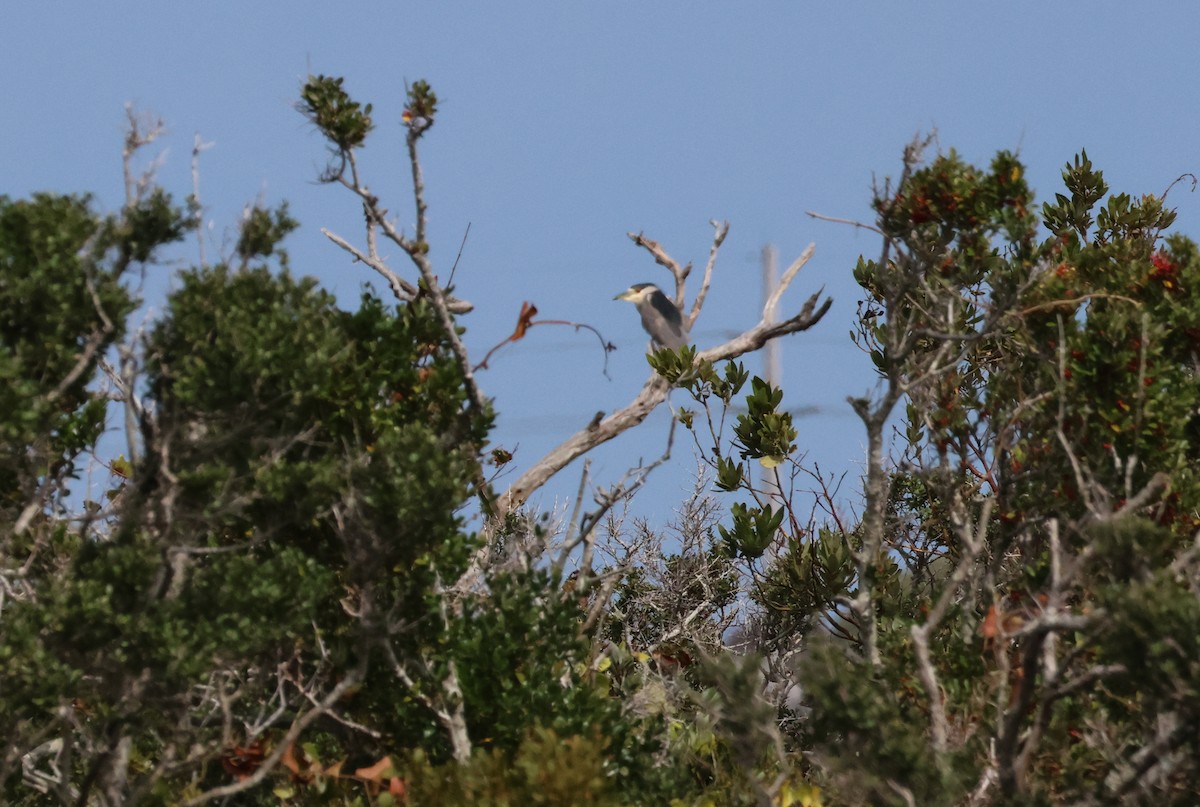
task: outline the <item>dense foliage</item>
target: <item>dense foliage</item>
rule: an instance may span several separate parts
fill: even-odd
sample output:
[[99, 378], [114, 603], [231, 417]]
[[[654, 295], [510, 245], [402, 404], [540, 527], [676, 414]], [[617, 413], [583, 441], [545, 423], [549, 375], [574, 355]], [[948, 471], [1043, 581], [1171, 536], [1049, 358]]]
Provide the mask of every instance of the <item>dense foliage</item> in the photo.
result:
[[[1175, 219], [1161, 197], [1110, 195], [1101, 173], [1081, 154], [1062, 172], [1066, 191], [1044, 206], [1040, 222], [1019, 160], [1002, 152], [987, 169], [969, 165], [952, 152], [922, 165], [911, 152], [903, 177], [876, 198], [882, 255], [860, 261], [854, 275], [865, 291], [856, 338], [882, 379], [874, 396], [852, 401], [868, 432], [869, 453], [861, 520], [847, 519], [818, 477], [818, 498], [832, 519], [791, 530], [759, 579], [760, 632], [805, 656], [798, 675], [811, 711], [790, 736], [795, 748], [821, 760], [809, 770], [831, 799], [848, 803], [1194, 803], [1200, 792], [1199, 712], [1200, 568], [1195, 460], [1198, 453], [1200, 261], [1193, 241], [1162, 233]], [[763, 508], [733, 512], [737, 549], [758, 558]], [[766, 453], [738, 432], [744, 458]], [[892, 425], [897, 451], [889, 463], [883, 445]], [[720, 477], [740, 481], [727, 459]]]
[[[395, 301], [366, 290], [354, 311], [290, 270], [282, 242], [297, 225], [285, 206], [250, 210], [229, 259], [185, 270], [147, 334], [126, 334], [137, 301], [127, 275], [154, 261], [203, 210], [195, 197], [183, 209], [146, 177], [117, 214], [99, 215], [88, 198], [45, 194], [0, 206], [0, 734], [8, 739], [0, 770], [4, 801], [23, 804], [707, 804], [1193, 804], [1200, 796], [1200, 479], [1200, 249], [1167, 230], [1174, 218], [1163, 197], [1113, 194], [1083, 153], [1065, 167], [1063, 193], [1037, 207], [1018, 158], [1001, 152], [987, 168], [909, 148], [902, 175], [875, 196], [880, 252], [853, 268], [862, 292], [855, 340], [879, 375], [875, 391], [852, 401], [869, 445], [861, 498], [850, 499], [797, 452], [805, 442], [781, 391], [732, 362], [715, 365], [691, 347], [649, 357], [659, 376], [694, 399], [677, 417], [711, 471], [668, 526], [622, 520], [614, 509], [638, 484], [597, 492], [600, 509], [563, 522], [507, 504], [488, 479], [512, 454], [488, 443], [493, 415], [459, 337], [466, 305], [433, 274], [417, 148], [439, 113], [432, 88], [415, 82], [402, 118], [414, 176], [416, 233], [398, 231], [362, 183], [355, 155], [376, 125], [339, 79], [316, 76], [302, 88], [299, 109], [326, 138], [331, 158], [322, 180], [349, 189], [366, 213], [368, 250], [355, 256], [385, 277]], [[421, 277], [406, 282], [377, 256], [376, 236], [400, 246]], [[106, 428], [127, 446], [121, 453], [100, 446]]]

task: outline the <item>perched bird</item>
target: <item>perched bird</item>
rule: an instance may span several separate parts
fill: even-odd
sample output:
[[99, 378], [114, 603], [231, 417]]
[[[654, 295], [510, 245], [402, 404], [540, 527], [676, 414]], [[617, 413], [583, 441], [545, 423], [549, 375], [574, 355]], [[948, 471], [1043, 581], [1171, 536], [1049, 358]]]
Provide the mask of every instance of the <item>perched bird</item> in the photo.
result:
[[632, 286], [624, 292], [616, 296], [613, 300], [625, 300], [634, 303], [640, 313], [643, 326], [655, 343], [659, 346], [676, 350], [688, 344], [689, 336], [680, 311], [674, 304], [655, 284], [641, 283]]

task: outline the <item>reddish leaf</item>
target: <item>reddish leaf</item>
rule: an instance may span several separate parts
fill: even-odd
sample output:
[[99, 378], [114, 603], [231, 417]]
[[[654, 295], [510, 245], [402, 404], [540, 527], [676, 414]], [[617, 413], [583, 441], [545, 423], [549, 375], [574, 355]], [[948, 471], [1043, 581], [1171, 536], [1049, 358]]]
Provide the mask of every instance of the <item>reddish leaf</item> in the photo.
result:
[[261, 738], [248, 746], [236, 746], [223, 752], [221, 759], [221, 764], [225, 771], [239, 781], [249, 778], [260, 767], [265, 755]]
[[294, 775], [299, 775], [302, 769], [299, 761], [295, 755], [295, 746], [293, 742], [286, 748], [281, 758], [280, 763]]
[[527, 302], [523, 302], [517, 325], [513, 333], [510, 338], [511, 341], [516, 341], [523, 338], [527, 330], [532, 325], [532, 318], [538, 313], [538, 309], [533, 304]]
[[389, 782], [388, 793], [401, 799], [406, 799], [406, 789], [405, 780], [399, 777], [392, 777]]
[[355, 777], [372, 782], [380, 782], [387, 774], [393, 770], [393, 762], [390, 756], [385, 756], [373, 765], [366, 767], [357, 769], [354, 773]]
[[320, 771], [319, 767], [314, 765], [302, 748], [298, 748], [294, 743], [287, 747], [280, 761], [283, 766], [288, 769], [292, 780], [305, 783], [311, 782], [316, 774]]
[[998, 634], [997, 606], [994, 603], [989, 609], [984, 620], [979, 629], [982, 636], [987, 639], [994, 639]]

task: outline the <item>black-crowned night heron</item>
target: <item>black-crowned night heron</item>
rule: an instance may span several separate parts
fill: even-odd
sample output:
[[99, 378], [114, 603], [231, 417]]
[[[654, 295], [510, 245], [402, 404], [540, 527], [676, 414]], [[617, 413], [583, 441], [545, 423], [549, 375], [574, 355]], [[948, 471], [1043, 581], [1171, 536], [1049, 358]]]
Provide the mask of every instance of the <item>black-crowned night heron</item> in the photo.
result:
[[632, 286], [624, 292], [616, 296], [614, 300], [625, 300], [634, 303], [640, 313], [643, 326], [655, 343], [659, 346], [676, 350], [688, 344], [688, 331], [683, 321], [680, 310], [673, 303], [656, 285], [649, 283], [641, 283]]

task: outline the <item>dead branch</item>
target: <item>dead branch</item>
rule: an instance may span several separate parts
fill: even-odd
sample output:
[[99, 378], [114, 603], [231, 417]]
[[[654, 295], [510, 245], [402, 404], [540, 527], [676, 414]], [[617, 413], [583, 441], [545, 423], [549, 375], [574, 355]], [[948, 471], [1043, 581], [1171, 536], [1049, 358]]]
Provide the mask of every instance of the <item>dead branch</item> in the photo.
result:
[[[588, 577], [591, 573], [591, 558], [594, 547], [594, 532], [600, 521], [616, 504], [632, 499], [633, 495], [644, 486], [651, 473], [670, 459], [673, 447], [676, 421], [672, 420], [666, 446], [662, 455], [652, 462], [630, 469], [618, 483], [609, 488], [601, 488], [594, 496], [597, 509], [578, 515], [579, 507], [576, 507], [577, 520], [573, 520], [555, 565], [556, 569], [561, 572], [570, 553], [582, 543], [585, 548], [581, 564], [580, 587], [586, 587], [589, 583]], [[581, 482], [581, 494], [586, 478], [587, 465], [585, 466], [585, 475]]]
[[279, 740], [272, 751], [253, 774], [237, 782], [203, 792], [183, 802], [183, 807], [190, 807], [237, 794], [255, 787], [267, 778], [278, 766], [284, 754], [293, 744], [307, 727], [336, 704], [347, 691], [359, 684], [365, 673], [365, 658], [357, 668], [353, 669], [315, 706], [297, 717], [284, 735]]
[[[398, 302], [405, 303], [411, 302], [417, 296], [417, 288], [399, 276], [383, 261], [364, 253], [339, 236], [326, 228], [322, 228], [321, 233], [338, 246], [352, 255], [356, 261], [364, 263], [382, 276], [388, 284]], [[461, 306], [453, 311], [457, 313], [465, 313], [470, 311], [473, 307], [466, 303], [465, 311]]]
[[855, 220], [821, 214], [814, 211], [805, 211], [806, 215], [814, 219], [834, 223], [850, 225], [858, 229], [864, 229], [882, 236], [886, 235], [878, 226]]
[[[643, 233], [627, 233], [628, 237], [638, 246], [647, 250], [654, 258], [656, 263], [668, 269], [675, 280], [677, 286], [682, 283], [690, 270], [686, 267], [682, 267], [677, 261], [667, 254], [658, 242], [645, 237]], [[679, 304], [679, 298], [675, 302]]]
[[194, 207], [194, 216], [193, 227], [196, 233], [200, 264], [203, 267], [207, 265], [204, 225], [204, 210], [201, 202], [199, 160], [201, 154], [214, 146], [214, 142], [204, 142], [198, 131], [194, 136], [191, 164], [191, 174], [193, 190], [190, 204]]
[[994, 497], [987, 498], [974, 525], [967, 521], [966, 506], [959, 495], [953, 501], [955, 528], [965, 549], [954, 571], [924, 623], [912, 625], [911, 631], [918, 660], [918, 676], [922, 682], [929, 703], [933, 749], [940, 759], [944, 757], [948, 738], [948, 723], [943, 696], [929, 646], [929, 639], [938, 628], [950, 606], [959, 600], [961, 587], [967, 582], [986, 543], [986, 532], [995, 503]]
[[[729, 223], [713, 220], [709, 222], [714, 227], [714, 235], [701, 283], [701, 287], [695, 297], [691, 311], [688, 315], [687, 322], [689, 330], [695, 322], [706, 299], [711, 284], [711, 280], [719, 250], [729, 232]], [[678, 290], [678, 303], [682, 306], [683, 299], [682, 290]]]
[[127, 207], [132, 207], [143, 198], [146, 189], [152, 182], [158, 166], [158, 160], [154, 161], [140, 176], [135, 177], [133, 170], [133, 158], [137, 151], [153, 142], [165, 132], [166, 128], [162, 119], [136, 112], [132, 103], [125, 106], [128, 123], [123, 150], [123, 172]]
[[[604, 419], [594, 428], [584, 428], [552, 450], [517, 479], [498, 500], [496, 515], [498, 519], [526, 501], [529, 496], [574, 459], [642, 422], [666, 397], [669, 387], [666, 381], [656, 374], [649, 378], [639, 393], [627, 406]], [[716, 363], [735, 358], [759, 349], [771, 339], [807, 330], [821, 320], [832, 304], [831, 298], [820, 299], [823, 291], [819, 290], [806, 301], [796, 315], [782, 321], [772, 322], [765, 315], [755, 326], [723, 344], [701, 351], [696, 358]], [[660, 264], [681, 271], [679, 264], [667, 255], [657, 243], [638, 234], [633, 240], [648, 250]], [[807, 250], [784, 277], [772, 299], [778, 300], [812, 253]], [[723, 228], [719, 228], [715, 240], [724, 238]]]
[[[408, 140], [417, 210], [416, 239], [410, 239], [399, 232], [380, 207], [378, 198], [361, 183], [353, 150], [345, 153], [345, 161], [351, 172], [351, 178], [347, 179], [343, 171], [336, 174], [336, 180], [360, 197], [366, 214], [368, 238], [373, 238], [372, 226], [378, 226], [381, 232], [407, 254], [421, 276], [423, 285], [408, 300], [415, 299], [417, 294], [424, 294], [432, 303], [443, 332], [459, 365], [472, 408], [478, 412], [486, 410], [487, 402], [475, 379], [473, 369], [465, 346], [462, 342], [452, 316], [452, 304], [456, 302], [441, 286], [428, 257], [428, 245], [424, 240], [426, 225], [426, 206], [423, 194], [423, 181], [413, 131], [411, 129]], [[405, 288], [380, 269], [384, 266], [382, 260], [365, 260], [371, 256], [360, 257], [360, 252], [351, 252], [385, 276], [396, 294], [397, 287]]]
[[585, 323], [566, 320], [551, 319], [533, 320], [538, 311], [536, 307], [526, 301], [523, 306], [514, 332], [488, 350], [483, 359], [474, 366], [475, 371], [490, 369], [489, 363], [493, 355], [503, 347], [523, 339], [528, 329], [537, 326], [553, 325], [573, 327], [576, 331], [583, 330], [589, 330], [597, 337], [600, 342], [604, 359], [603, 375], [608, 379], [608, 354], [616, 349], [614, 345], [606, 340], [596, 327]]

